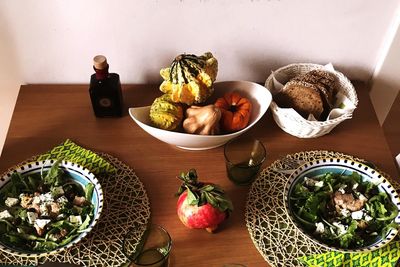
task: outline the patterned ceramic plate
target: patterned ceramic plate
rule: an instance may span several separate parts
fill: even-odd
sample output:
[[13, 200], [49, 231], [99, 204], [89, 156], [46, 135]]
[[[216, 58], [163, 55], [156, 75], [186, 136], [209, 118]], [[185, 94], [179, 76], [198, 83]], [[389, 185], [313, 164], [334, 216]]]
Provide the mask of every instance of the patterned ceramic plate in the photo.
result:
[[309, 178], [324, 174], [328, 172], [338, 173], [344, 175], [351, 175], [352, 172], [356, 172], [360, 174], [363, 181], [368, 181], [378, 185], [379, 192], [386, 192], [390, 199], [396, 206], [399, 212], [393, 221], [398, 224], [400, 224], [400, 200], [398, 195], [392, 185], [390, 184], [385, 176], [376, 170], [362, 163], [344, 158], [323, 158], [312, 161], [310, 161], [297, 168], [290, 177], [285, 187], [284, 196], [285, 207], [288, 216], [302, 233], [316, 243], [327, 248], [345, 252], [351, 252], [370, 251], [375, 250], [387, 244], [394, 239], [397, 233], [396, 229], [389, 230], [385, 237], [378, 236], [371, 244], [355, 249], [344, 249], [342, 248], [329, 246], [313, 237], [309, 232], [305, 231], [304, 227], [293, 214], [289, 198], [292, 194], [295, 186], [300, 182], [304, 181], [305, 176]]
[[[82, 185], [83, 187], [90, 183], [95, 185], [91, 201], [94, 207], [94, 216], [86, 230], [66, 244], [56, 249], [46, 252], [38, 252], [21, 249], [16, 248], [2, 242], [0, 242], [0, 249], [13, 255], [29, 257], [39, 257], [60, 252], [76, 244], [90, 232], [98, 220], [100, 216], [103, 206], [103, 192], [100, 184], [95, 176], [87, 169], [75, 163], [67, 161], [62, 161], [60, 164], [60, 168], [67, 174], [69, 178]], [[53, 160], [46, 160], [42, 161], [39, 161], [28, 163], [13, 169], [1, 177], [0, 178], [0, 191], [11, 180], [12, 172], [17, 172], [24, 176], [40, 173], [42, 171], [48, 171], [55, 161]]]

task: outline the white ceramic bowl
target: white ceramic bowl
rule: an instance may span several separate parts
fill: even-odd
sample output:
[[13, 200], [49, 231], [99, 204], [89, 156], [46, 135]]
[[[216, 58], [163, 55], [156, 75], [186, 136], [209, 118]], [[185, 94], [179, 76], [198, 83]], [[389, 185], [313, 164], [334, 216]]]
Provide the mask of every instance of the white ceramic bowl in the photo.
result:
[[[1, 250], [14, 255], [26, 257], [42, 257], [61, 252], [79, 242], [91, 231], [99, 219], [103, 206], [103, 192], [100, 184], [95, 175], [85, 168], [75, 163], [63, 160], [59, 166], [62, 169], [69, 179], [79, 184], [84, 188], [89, 183], [95, 184], [92, 197], [90, 200], [94, 208], [93, 217], [87, 227], [77, 236], [64, 245], [52, 250], [44, 252], [40, 251], [33, 251], [16, 247], [10, 244], [0, 242], [0, 250]], [[16, 172], [20, 173], [23, 177], [27, 177], [33, 175], [41, 173], [43, 171], [48, 171], [56, 160], [45, 160], [43, 161], [39, 161], [31, 162], [21, 166], [13, 168], [7, 173], [0, 177], [0, 189], [7, 185], [11, 180], [12, 173]]]
[[208, 102], [213, 104], [217, 98], [223, 96], [226, 92], [235, 91], [240, 93], [251, 101], [253, 107], [249, 125], [245, 128], [239, 131], [230, 134], [214, 135], [201, 135], [163, 130], [152, 126], [150, 121], [149, 114], [150, 106], [134, 108], [129, 108], [129, 113], [132, 118], [141, 128], [154, 137], [169, 144], [177, 146], [184, 149], [195, 150], [204, 150], [214, 148], [223, 145], [230, 140], [244, 133], [257, 123], [266, 112], [271, 102], [272, 98], [271, 93], [263, 86], [256, 83], [245, 81], [226, 81], [222, 82], [216, 82], [214, 85], [214, 91], [213, 95]]
[[392, 222], [400, 225], [400, 199], [394, 188], [385, 177], [385, 175], [363, 163], [343, 158], [324, 158], [308, 162], [296, 169], [290, 177], [285, 187], [284, 194], [285, 209], [289, 217], [296, 227], [307, 237], [315, 243], [329, 249], [344, 252], [364, 252], [378, 249], [386, 245], [396, 237], [398, 231], [396, 229], [392, 229], [385, 234], [385, 236], [378, 235], [374, 241], [361, 247], [353, 248], [344, 248], [331, 246], [316, 238], [313, 234], [306, 230], [293, 213], [293, 205], [290, 197], [293, 193], [295, 186], [303, 181], [305, 177], [313, 177], [331, 172], [346, 175], [350, 175], [353, 171], [361, 175], [363, 181], [367, 181], [378, 185], [378, 190], [381, 192], [386, 192], [392, 202], [397, 208], [398, 212], [399, 212]]

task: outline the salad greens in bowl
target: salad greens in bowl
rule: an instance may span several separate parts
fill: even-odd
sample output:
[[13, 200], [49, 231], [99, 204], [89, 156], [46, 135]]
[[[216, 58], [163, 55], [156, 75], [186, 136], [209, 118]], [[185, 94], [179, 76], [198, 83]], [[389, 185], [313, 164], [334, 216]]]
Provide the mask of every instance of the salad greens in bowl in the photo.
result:
[[77, 243], [89, 233], [99, 219], [103, 204], [103, 194], [101, 186], [94, 174], [87, 169], [75, 163], [62, 160], [48, 160], [33, 162], [17, 167], [0, 177], [0, 249], [11, 254], [29, 257], [39, 257], [59, 252]]
[[362, 163], [343, 158], [325, 158], [306, 163], [295, 170], [286, 184], [284, 194], [285, 207], [289, 217], [301, 232], [313, 241], [327, 248], [344, 252], [372, 251], [385, 245], [395, 238], [400, 224], [400, 200], [396, 191], [382, 173]]

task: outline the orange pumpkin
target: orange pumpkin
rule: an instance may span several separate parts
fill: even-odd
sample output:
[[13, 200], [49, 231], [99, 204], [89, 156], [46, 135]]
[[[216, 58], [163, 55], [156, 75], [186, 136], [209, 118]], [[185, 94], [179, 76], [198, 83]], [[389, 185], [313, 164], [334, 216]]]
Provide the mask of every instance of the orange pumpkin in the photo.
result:
[[223, 98], [218, 98], [214, 105], [220, 109], [222, 113], [220, 124], [223, 131], [228, 132], [234, 132], [240, 130], [244, 128], [248, 125], [251, 115], [252, 105], [248, 98], [242, 97], [238, 92], [230, 92], [225, 94]]

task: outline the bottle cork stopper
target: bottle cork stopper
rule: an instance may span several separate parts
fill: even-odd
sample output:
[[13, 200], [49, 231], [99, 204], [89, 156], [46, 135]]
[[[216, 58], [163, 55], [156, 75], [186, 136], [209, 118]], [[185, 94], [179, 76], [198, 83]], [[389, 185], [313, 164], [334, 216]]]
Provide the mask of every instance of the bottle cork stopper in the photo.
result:
[[98, 55], [93, 58], [94, 66], [95, 69], [103, 69], [107, 68], [108, 65], [106, 57], [102, 55]]

